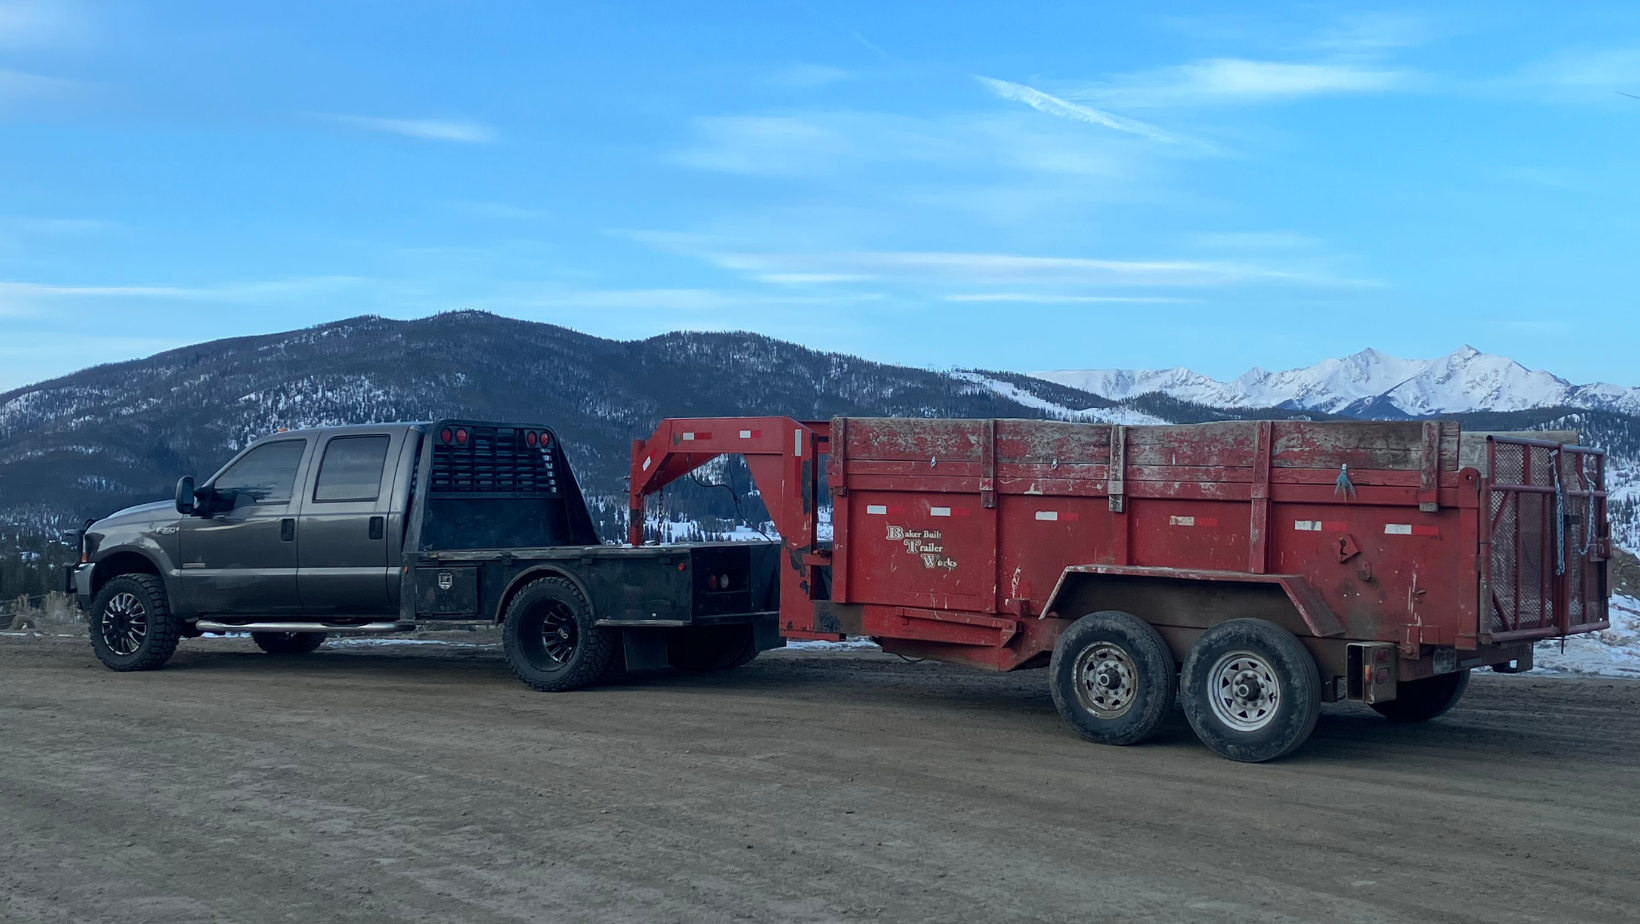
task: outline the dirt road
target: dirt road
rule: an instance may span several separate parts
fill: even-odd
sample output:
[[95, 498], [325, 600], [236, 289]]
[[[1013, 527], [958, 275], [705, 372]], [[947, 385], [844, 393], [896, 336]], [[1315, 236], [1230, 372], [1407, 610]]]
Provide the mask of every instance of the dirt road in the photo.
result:
[[1179, 713], [1152, 744], [1119, 750], [1081, 743], [1060, 724], [1038, 671], [998, 677], [874, 656], [779, 652], [725, 676], [660, 678], [563, 695], [532, 694], [513, 680], [493, 647], [349, 647], [281, 660], [236, 641], [187, 642], [167, 670], [122, 676], [99, 667], [82, 640], [0, 637], [0, 919], [89, 922], [911, 921], [1608, 921], [1640, 919], [1640, 682], [1480, 676], [1452, 716], [1423, 727], [1394, 727], [1361, 708], [1328, 707], [1313, 741], [1289, 760], [1257, 767], [1226, 762], [1199, 746]]

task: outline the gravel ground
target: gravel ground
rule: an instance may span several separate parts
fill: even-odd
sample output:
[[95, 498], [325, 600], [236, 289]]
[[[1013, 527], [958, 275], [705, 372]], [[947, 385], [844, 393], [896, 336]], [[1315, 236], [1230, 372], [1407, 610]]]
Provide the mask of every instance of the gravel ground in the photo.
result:
[[1446, 718], [1420, 727], [1393, 726], [1358, 706], [1327, 707], [1313, 741], [1285, 761], [1252, 767], [1221, 760], [1196, 743], [1180, 713], [1146, 746], [1104, 749], [1075, 739], [1054, 714], [1041, 671], [995, 676], [864, 652], [777, 651], [729, 675], [670, 676], [562, 695], [533, 694], [510, 677], [490, 637], [460, 632], [461, 646], [350, 645], [286, 659], [262, 655], [242, 639], [189, 641], [164, 671], [120, 676], [100, 668], [83, 639], [0, 636], [0, 919], [86, 922], [925, 921], [1594, 921], [1640, 920], [1640, 681], [1477, 675], [1466, 700]]

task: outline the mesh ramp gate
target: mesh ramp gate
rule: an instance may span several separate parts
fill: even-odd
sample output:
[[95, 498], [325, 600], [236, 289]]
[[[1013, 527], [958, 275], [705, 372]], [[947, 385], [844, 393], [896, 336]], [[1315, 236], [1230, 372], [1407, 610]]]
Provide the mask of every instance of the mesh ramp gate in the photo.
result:
[[1483, 556], [1486, 573], [1483, 588], [1484, 633], [1495, 641], [1550, 637], [1608, 627], [1607, 547], [1603, 451], [1537, 440], [1490, 437], [1487, 448], [1487, 536], [1491, 552]]

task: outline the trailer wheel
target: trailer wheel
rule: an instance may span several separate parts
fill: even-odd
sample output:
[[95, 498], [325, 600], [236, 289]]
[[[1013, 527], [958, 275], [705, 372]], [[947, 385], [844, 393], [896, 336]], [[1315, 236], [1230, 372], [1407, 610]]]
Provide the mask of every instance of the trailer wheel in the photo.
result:
[[1257, 619], [1234, 619], [1209, 628], [1192, 647], [1182, 669], [1183, 706], [1189, 722], [1203, 743], [1223, 757], [1242, 762], [1263, 762], [1290, 753], [1310, 736], [1319, 716], [1321, 685], [1315, 660], [1294, 634], [1272, 623]]
[[1170, 649], [1154, 627], [1130, 614], [1116, 611], [1101, 611], [1081, 617], [1061, 635], [1056, 644], [1049, 666], [1049, 690], [1059, 713], [1081, 737], [1100, 744], [1133, 745], [1150, 737], [1171, 710], [1176, 682], [1175, 663]]
[[183, 623], [170, 612], [165, 590], [160, 578], [146, 574], [126, 574], [112, 578], [101, 588], [91, 606], [90, 637], [94, 653], [107, 668], [122, 672], [156, 669], [164, 665], [174, 653], [180, 640]]
[[594, 626], [590, 606], [572, 582], [560, 577], [542, 577], [525, 586], [511, 599], [504, 618], [503, 649], [510, 667], [521, 681], [540, 692], [561, 692], [588, 686], [603, 676], [614, 655], [618, 632]]
[[297, 632], [252, 632], [251, 636], [254, 643], [266, 653], [278, 655], [311, 653], [320, 647], [327, 639], [327, 633]]
[[1391, 721], [1401, 723], [1417, 723], [1431, 720], [1444, 714], [1460, 700], [1467, 688], [1471, 672], [1467, 669], [1414, 681], [1398, 683], [1397, 697], [1389, 702], [1371, 704], [1371, 708]]
[[755, 658], [758, 652], [752, 627], [748, 625], [730, 625], [685, 628], [674, 632], [668, 640], [668, 658], [673, 667], [679, 670], [694, 672], [726, 670], [742, 666]]

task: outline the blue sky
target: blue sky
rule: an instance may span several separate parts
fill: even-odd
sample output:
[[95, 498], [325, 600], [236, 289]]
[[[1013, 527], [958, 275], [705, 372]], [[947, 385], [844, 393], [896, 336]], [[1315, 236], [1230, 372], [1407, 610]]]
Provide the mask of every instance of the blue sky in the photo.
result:
[[1640, 98], [1640, 30], [1640, 4], [1222, 4], [601, 4], [384, 2], [172, 3], [0, 0], [0, 389], [201, 339], [281, 330], [369, 312], [402, 318], [473, 307], [626, 339], [674, 329], [744, 329], [896, 363], [1020, 370], [1185, 365], [1215, 376], [1300, 365], [1371, 346], [1408, 358], [1439, 355], [1467, 343], [1576, 380], [1639, 385], [1635, 248], [1640, 239]]

